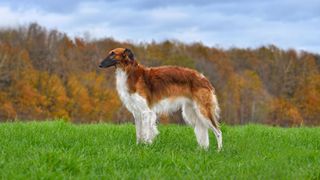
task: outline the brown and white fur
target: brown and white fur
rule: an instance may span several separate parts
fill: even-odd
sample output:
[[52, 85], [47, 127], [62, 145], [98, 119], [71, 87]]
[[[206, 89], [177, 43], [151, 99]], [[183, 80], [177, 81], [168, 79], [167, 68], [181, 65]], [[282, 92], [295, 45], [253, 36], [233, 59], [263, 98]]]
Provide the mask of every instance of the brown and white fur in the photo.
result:
[[197, 141], [200, 146], [206, 149], [209, 147], [209, 142], [208, 129], [214, 132], [217, 142], [218, 150], [222, 149], [222, 135], [218, 121], [220, 111], [214, 88], [206, 78], [201, 74], [194, 70], [186, 68], [173, 66], [151, 67], [153, 68], [145, 67], [137, 63], [131, 50], [124, 48], [117, 48], [110, 51], [105, 59], [101, 63], [99, 67], [104, 68], [116, 66], [116, 88], [121, 100], [126, 107], [133, 115], [135, 120], [137, 143], [152, 143], [154, 139], [159, 133], [156, 124], [157, 115], [164, 113], [170, 113], [182, 109], [182, 115], [184, 120], [189, 124], [193, 126]]

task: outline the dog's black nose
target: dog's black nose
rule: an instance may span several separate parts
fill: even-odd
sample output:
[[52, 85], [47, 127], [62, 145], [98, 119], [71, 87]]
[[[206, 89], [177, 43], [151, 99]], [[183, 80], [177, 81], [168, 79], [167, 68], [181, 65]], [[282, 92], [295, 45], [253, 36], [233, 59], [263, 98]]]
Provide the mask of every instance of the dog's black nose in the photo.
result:
[[101, 68], [104, 66], [100, 65], [98, 66]]

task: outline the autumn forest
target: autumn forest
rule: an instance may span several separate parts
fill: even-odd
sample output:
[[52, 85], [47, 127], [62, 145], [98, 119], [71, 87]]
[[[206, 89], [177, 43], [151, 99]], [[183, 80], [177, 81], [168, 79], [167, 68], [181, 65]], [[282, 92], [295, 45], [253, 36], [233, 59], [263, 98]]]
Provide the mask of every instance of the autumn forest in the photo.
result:
[[[121, 103], [115, 90], [114, 73], [114, 68], [106, 69], [98, 69], [99, 63], [106, 55], [109, 50], [118, 47], [128, 47], [134, 52], [138, 62], [148, 66], [173, 65], [182, 66], [196, 69], [205, 75], [215, 87], [221, 107], [221, 121], [227, 124], [259, 123], [289, 127], [302, 125], [307, 126], [320, 125], [320, 55], [292, 49], [284, 50], [274, 45], [267, 45], [251, 49], [235, 48], [225, 49], [217, 47], [209, 47], [201, 43], [186, 44], [182, 42], [171, 40], [160, 42], [142, 43], [120, 42], [111, 38], [100, 39], [72, 38], [57, 30], [49, 30], [33, 22], [33, 24], [0, 30], [0, 121], [19, 121], [54, 119], [58, 118], [77, 123], [112, 122], [118, 123], [132, 121], [133, 118]], [[182, 123], [181, 116], [177, 113], [172, 116], [163, 115], [159, 120], [163, 123]]]

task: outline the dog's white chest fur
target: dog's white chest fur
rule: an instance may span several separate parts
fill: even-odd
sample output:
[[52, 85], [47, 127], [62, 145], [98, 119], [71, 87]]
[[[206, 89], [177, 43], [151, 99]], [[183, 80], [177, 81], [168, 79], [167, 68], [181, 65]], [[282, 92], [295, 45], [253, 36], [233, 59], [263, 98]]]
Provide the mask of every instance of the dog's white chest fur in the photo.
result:
[[127, 74], [123, 71], [119, 69], [116, 69], [116, 85], [117, 91], [119, 95], [121, 100], [124, 104], [130, 100], [130, 95], [128, 90], [127, 81]]
[[137, 93], [133, 93], [131, 94], [129, 93], [129, 89], [127, 83], [128, 76], [127, 76], [126, 72], [120, 69], [117, 69], [116, 72], [116, 87], [121, 100], [128, 110], [134, 114], [134, 116], [136, 112], [141, 112], [149, 110], [146, 99], [141, 96]]

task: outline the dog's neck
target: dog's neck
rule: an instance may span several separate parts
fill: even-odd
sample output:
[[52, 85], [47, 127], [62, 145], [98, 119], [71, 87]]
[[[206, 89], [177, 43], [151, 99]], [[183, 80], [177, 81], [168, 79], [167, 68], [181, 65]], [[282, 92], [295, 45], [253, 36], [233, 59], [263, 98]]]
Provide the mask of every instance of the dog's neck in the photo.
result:
[[146, 68], [143, 66], [139, 64], [134, 64], [136, 65], [130, 65], [118, 67], [116, 67], [116, 82], [118, 93], [120, 89], [121, 90], [123, 91], [123, 87], [126, 86], [127, 90], [127, 91], [132, 93], [136, 91], [136, 84], [138, 81], [145, 73]]
[[125, 99], [127, 99], [129, 95], [128, 93], [129, 91], [128, 87], [127, 82], [128, 77], [126, 72], [121, 68], [116, 68], [116, 73], [115, 71], [116, 77], [116, 88], [121, 100], [123, 101], [121, 102], [125, 102]]
[[122, 66], [120, 66], [116, 67], [116, 71], [122, 71], [126, 73], [128, 77], [139, 75], [143, 70], [144, 72], [145, 67], [142, 65], [137, 63], [135, 64], [130, 64]]

